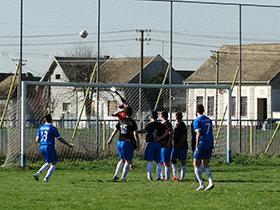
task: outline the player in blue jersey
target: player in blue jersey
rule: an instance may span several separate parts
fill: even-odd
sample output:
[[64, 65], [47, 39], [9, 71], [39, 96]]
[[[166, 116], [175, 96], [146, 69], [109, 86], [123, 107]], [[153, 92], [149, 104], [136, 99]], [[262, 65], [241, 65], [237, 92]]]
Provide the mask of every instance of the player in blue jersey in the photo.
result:
[[127, 175], [130, 168], [130, 164], [132, 164], [133, 150], [132, 141], [136, 141], [136, 148], [138, 151], [139, 147], [139, 139], [137, 131], [137, 127], [136, 123], [132, 118], [131, 120], [132, 112], [132, 108], [130, 107], [125, 107], [124, 110], [125, 115], [126, 113], [126, 117], [120, 119], [117, 124], [115, 129], [111, 135], [107, 143], [109, 146], [111, 143], [113, 138], [118, 131], [120, 132], [119, 139], [117, 145], [120, 159], [121, 159], [117, 165], [115, 173], [113, 177], [113, 180], [117, 180], [121, 169], [123, 168], [123, 172], [122, 175], [121, 180], [125, 180]]
[[[203, 115], [204, 111], [204, 105], [200, 104], [196, 106], [196, 111], [198, 116], [194, 121], [193, 126], [194, 124], [194, 129], [196, 133], [196, 143], [194, 155], [194, 159], [193, 163], [195, 174], [198, 179], [199, 183], [199, 188], [198, 186], [197, 190], [211, 190], [214, 186], [212, 178], [211, 169], [210, 171], [209, 164], [212, 153], [212, 151], [214, 144], [213, 140], [212, 121], [207, 116]], [[208, 178], [209, 182], [208, 186], [205, 189], [201, 175], [201, 172], [199, 168], [201, 164], [202, 163]]]
[[73, 148], [73, 145], [69, 144], [65, 139], [61, 137], [56, 127], [55, 127], [51, 124], [52, 122], [52, 118], [50, 114], [47, 114], [44, 118], [44, 120], [45, 124], [39, 128], [37, 134], [36, 138], [36, 142], [40, 142], [40, 149], [44, 158], [46, 162], [33, 176], [36, 181], [40, 180], [39, 179], [40, 174], [45, 171], [48, 170], [48, 171], [43, 181], [48, 183], [48, 179], [52, 176], [56, 168], [57, 156], [55, 148], [55, 138], [56, 138], [62, 143], [66, 145], [71, 149]]
[[165, 138], [168, 134], [168, 131], [165, 126], [161, 123], [157, 121], [158, 115], [157, 111], [152, 111], [151, 116], [151, 122], [143, 129], [137, 132], [140, 133], [147, 133], [146, 138], [147, 145], [146, 146], [145, 152], [144, 159], [148, 161], [147, 166], [147, 178], [148, 182], [154, 180], [152, 179], [153, 161], [157, 162], [156, 163], [157, 180], [160, 180], [161, 170], [160, 156], [161, 154], [161, 145], [160, 141]]
[[[191, 144], [193, 155], [195, 150], [196, 144], [196, 133], [194, 129], [193, 122], [194, 124], [194, 119], [191, 123]], [[201, 164], [200, 167], [200, 171], [201, 175], [203, 174], [204, 170], [203, 164]], [[197, 117], [197, 112], [195, 115], [196, 119]], [[198, 181], [198, 180], [195, 176], [195, 180]], [[206, 179], [202, 178], [203, 181], [206, 181], [204, 180]]]
[[170, 165], [170, 161], [172, 148], [171, 146], [173, 137], [173, 133], [172, 124], [169, 122], [168, 117], [168, 113], [165, 111], [164, 110], [161, 114], [162, 123], [163, 123], [168, 131], [169, 135], [166, 136], [161, 142], [161, 167], [162, 165], [161, 172], [161, 180], [170, 180], [170, 171], [171, 173]]
[[[188, 146], [187, 139], [187, 129], [186, 125], [182, 120], [182, 113], [178, 111], [175, 115], [176, 122], [177, 122], [176, 126], [174, 130], [173, 145], [172, 153], [171, 154], [171, 158], [173, 173], [173, 181], [180, 180], [178, 181], [183, 181], [185, 177], [186, 171], [186, 159]], [[182, 166], [181, 171], [181, 177], [179, 180], [178, 174], [178, 170], [177, 159], [180, 160]]]

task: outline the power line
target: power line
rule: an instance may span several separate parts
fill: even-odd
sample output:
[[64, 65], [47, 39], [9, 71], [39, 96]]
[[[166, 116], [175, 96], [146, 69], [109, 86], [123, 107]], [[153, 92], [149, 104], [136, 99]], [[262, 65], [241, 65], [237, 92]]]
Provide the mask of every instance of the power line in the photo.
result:
[[218, 2], [214, 2], [196, 1], [192, 1], [176, 0], [135, 0], [138, 1], [148, 1], [165, 2], [170, 2], [181, 3], [198, 4], [202, 4], [217, 5], [234, 6], [241, 6], [239, 5], [246, 7], [265, 7], [276, 8], [280, 8], [280, 6], [276, 5], [262, 5], [256, 4], [240, 3], [232, 3]]
[[[46, 35], [37, 35], [23, 36], [23, 38], [41, 38], [58, 37], [75, 36], [79, 35], [75, 33], [76, 34], [56, 34], [50, 35], [52, 34]], [[122, 33], [133, 32], [136, 30], [120, 30], [116, 31], [111, 31], [103, 32], [100, 34], [111, 34]], [[6, 39], [11, 38], [19, 38], [19, 36], [0, 36], [0, 38]], [[98, 33], [91, 33], [89, 34], [95, 35]]]

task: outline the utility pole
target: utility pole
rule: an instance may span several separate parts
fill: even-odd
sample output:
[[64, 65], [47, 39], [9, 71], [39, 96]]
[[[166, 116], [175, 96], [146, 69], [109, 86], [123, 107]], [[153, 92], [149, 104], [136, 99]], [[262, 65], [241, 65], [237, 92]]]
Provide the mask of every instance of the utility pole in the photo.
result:
[[[140, 32], [141, 34], [141, 38], [136, 38], [136, 41], [140, 41], [141, 45], [140, 46], [140, 54], [141, 62], [140, 67], [139, 80], [139, 84], [142, 84], [143, 82], [143, 65], [144, 49], [144, 41], [151, 41], [151, 38], [147, 39], [148, 38], [144, 38], [144, 33], [149, 32], [151, 32], [151, 29], [147, 30], [149, 29], [144, 30], [138, 29], [137, 28], [136, 32]], [[142, 104], [142, 96], [141, 98], [142, 93], [142, 89], [140, 87], [139, 90], [139, 116], [140, 124], [140, 128], [142, 128], [142, 117], [141, 112], [142, 112], [141, 108]]]
[[144, 41], [151, 41], [151, 38], [147, 39], [146, 37], [144, 40], [144, 33], [147, 32], [151, 32], [151, 29], [147, 30], [149, 29], [143, 30], [137, 29], [136, 32], [140, 32], [141, 34], [141, 38], [136, 38], [136, 41], [140, 41], [141, 42], [140, 53], [141, 61], [141, 65], [139, 79], [139, 84], [142, 84], [143, 80], [143, 65], [144, 49]]
[[[216, 100], [215, 104], [216, 102], [215, 107], [215, 129], [218, 129], [218, 123], [217, 118], [218, 120], [218, 89], [216, 89]], [[219, 51], [217, 51], [216, 54], [216, 83], [214, 84], [218, 85], [219, 77]]]
[[[219, 82], [219, 51], [211, 51], [212, 53], [216, 53], [216, 76], [215, 85], [218, 85], [219, 84], [218, 80]], [[215, 110], [215, 129], [218, 129], [218, 94], [219, 92], [218, 91], [220, 90], [216, 89]]]

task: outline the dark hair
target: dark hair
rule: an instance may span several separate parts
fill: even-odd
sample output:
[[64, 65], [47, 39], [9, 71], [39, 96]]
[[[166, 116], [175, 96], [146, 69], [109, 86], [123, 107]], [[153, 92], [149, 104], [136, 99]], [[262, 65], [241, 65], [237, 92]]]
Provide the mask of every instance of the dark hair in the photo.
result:
[[204, 106], [202, 104], [198, 104], [196, 108], [196, 110], [198, 113], [202, 115], [204, 112]]
[[168, 112], [167, 111], [163, 111], [161, 114], [161, 115], [166, 121], [168, 118]]
[[132, 108], [130, 107], [126, 107], [124, 108], [124, 112], [127, 116], [131, 117], [129, 116], [132, 116]]
[[51, 114], [48, 114], [44, 116], [44, 120], [45, 119], [47, 123], [51, 123], [52, 122], [52, 118]]
[[158, 115], [157, 111], [153, 111], [152, 110], [151, 115], [154, 120], [157, 120], [158, 116]]
[[182, 120], [182, 116], [183, 118], [182, 113], [183, 112], [176, 112], [176, 114], [175, 114], [178, 120]]

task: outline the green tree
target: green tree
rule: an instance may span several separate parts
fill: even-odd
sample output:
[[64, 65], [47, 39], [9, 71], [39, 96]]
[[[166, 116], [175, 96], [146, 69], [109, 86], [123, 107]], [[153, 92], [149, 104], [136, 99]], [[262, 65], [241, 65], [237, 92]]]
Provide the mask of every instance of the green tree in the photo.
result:
[[[149, 106], [151, 110], [155, 108], [156, 101], [155, 98], [157, 98], [160, 91], [160, 89], [148, 88], [145, 90], [145, 94], [147, 98], [149, 105]], [[149, 78], [146, 82], [146, 84], [162, 84], [164, 79], [164, 75], [159, 71], [159, 72]], [[164, 99], [160, 98], [159, 102], [157, 105], [156, 110], [160, 111], [164, 109], [163, 104], [163, 100]], [[169, 82], [168, 78], [167, 78], [164, 84], [169, 84]]]
[[[160, 71], [154, 75], [147, 80], [146, 83], [147, 84], [162, 84], [162, 83], [164, 79], [164, 76]], [[165, 84], [169, 84], [168, 77], [165, 82]]]

